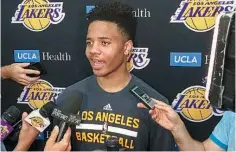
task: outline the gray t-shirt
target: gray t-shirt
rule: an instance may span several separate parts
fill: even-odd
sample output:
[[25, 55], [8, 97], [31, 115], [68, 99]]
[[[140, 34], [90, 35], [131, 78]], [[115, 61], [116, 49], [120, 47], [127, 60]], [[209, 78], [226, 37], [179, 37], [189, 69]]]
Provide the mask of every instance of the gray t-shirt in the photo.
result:
[[[80, 113], [82, 120], [81, 124], [72, 129], [72, 150], [92, 151], [95, 150], [106, 150], [106, 139], [110, 136], [114, 136], [118, 137], [120, 146], [128, 150], [137, 150], [141, 151], [148, 150], [160, 150], [169, 151], [174, 149], [174, 143], [173, 138], [169, 131], [166, 130], [153, 121], [148, 113], [148, 109], [141, 109], [137, 108], [137, 103], [140, 101], [130, 93], [130, 89], [135, 85], [139, 87], [151, 97], [162, 101], [168, 103], [167, 99], [144, 82], [135, 76], [133, 74], [131, 80], [127, 86], [121, 91], [114, 93], [109, 93], [103, 90], [98, 84], [96, 80], [96, 76], [93, 75], [68, 87], [64, 93], [76, 90], [82, 92], [84, 96]], [[60, 95], [57, 101], [60, 106]]]

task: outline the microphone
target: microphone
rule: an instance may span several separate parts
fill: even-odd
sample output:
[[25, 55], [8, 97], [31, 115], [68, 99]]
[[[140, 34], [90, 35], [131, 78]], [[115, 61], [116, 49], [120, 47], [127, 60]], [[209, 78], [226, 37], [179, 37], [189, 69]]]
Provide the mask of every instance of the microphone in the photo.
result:
[[[59, 133], [56, 140], [58, 142], [62, 139], [66, 131], [70, 125], [79, 125], [81, 121], [81, 119], [79, 115], [77, 115], [81, 107], [83, 98], [83, 94], [81, 92], [74, 90], [75, 91], [69, 90], [64, 90], [62, 94], [58, 97], [57, 101], [58, 105], [61, 108], [59, 109], [65, 113], [63, 114], [62, 112], [58, 111], [55, 108], [52, 114], [52, 116], [58, 120], [62, 120], [59, 123]], [[56, 124], [58, 124], [58, 121], [56, 121]], [[68, 114], [70, 115], [65, 115]], [[60, 117], [57, 117], [58, 116]]]
[[41, 132], [43, 132], [50, 124], [50, 122], [49, 117], [50, 117], [52, 112], [56, 106], [57, 105], [53, 102], [51, 101], [47, 103], [40, 108], [42, 109], [39, 109], [35, 110], [28, 115], [25, 119], [25, 121], [26, 121], [31, 125], [37, 129]]
[[9, 107], [3, 114], [2, 114], [0, 127], [1, 129], [1, 141], [3, 141], [13, 130], [13, 126], [12, 126], [20, 117], [20, 110], [14, 106]]
[[66, 131], [70, 124], [71, 125], [79, 125], [81, 121], [81, 119], [79, 115], [69, 114], [61, 113], [63, 112], [59, 109], [55, 108], [52, 113], [51, 116], [56, 119], [61, 120], [59, 126], [59, 131], [58, 136], [56, 141], [59, 142], [63, 137]]
[[107, 151], [119, 151], [119, 146], [120, 148], [118, 138], [116, 136], [112, 136], [108, 138], [107, 137], [106, 143]]
[[133, 86], [130, 90], [131, 94], [137, 98], [141, 100], [140, 101], [150, 110], [153, 109], [154, 105], [155, 107], [156, 102], [154, 101], [153, 100], [153, 99], [146, 94], [142, 89], [135, 85], [136, 86]]

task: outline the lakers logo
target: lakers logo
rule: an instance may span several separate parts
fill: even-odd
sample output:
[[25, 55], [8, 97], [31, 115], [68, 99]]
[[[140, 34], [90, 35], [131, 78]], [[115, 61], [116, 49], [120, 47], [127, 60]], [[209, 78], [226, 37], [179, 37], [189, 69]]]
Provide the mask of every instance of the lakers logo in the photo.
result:
[[7, 126], [2, 125], [0, 126], [1, 132], [1, 138], [5, 137], [8, 133], [9, 133], [8, 128]]
[[37, 32], [45, 30], [50, 24], [57, 24], [61, 22], [64, 19], [65, 13], [62, 12], [63, 8], [63, 3], [61, 2], [50, 2], [46, 0], [25, 0], [20, 4], [18, 5], [18, 9], [15, 13], [14, 17], [12, 17], [12, 23], [23, 23], [24, 26], [29, 30]]
[[150, 60], [151, 59], [147, 58], [148, 54], [148, 48], [133, 48], [133, 49], [127, 59], [127, 66], [126, 64], [128, 71], [132, 71], [133, 69], [137, 69], [139, 70], [144, 68], [149, 64]]
[[25, 86], [23, 91], [18, 99], [18, 103], [23, 104], [29, 104], [29, 105], [32, 109], [36, 109], [40, 108], [45, 104], [50, 101], [51, 101], [55, 102], [57, 98], [62, 92], [65, 88], [62, 88], [54, 87], [48, 82], [44, 80], [39, 80], [34, 83], [28, 86]]
[[235, 0], [225, 0], [221, 1], [217, 0], [184, 0], [180, 3], [180, 7], [176, 10], [175, 14], [171, 18], [171, 23], [183, 23], [190, 29], [196, 32], [205, 32], [210, 30], [214, 27], [216, 19], [217, 16], [222, 12], [226, 12], [233, 11], [235, 10], [234, 1]]
[[172, 105], [173, 109], [180, 113], [183, 117], [190, 121], [197, 122], [201, 122], [206, 120], [212, 117], [212, 115], [215, 115], [220, 116], [224, 113], [218, 110], [217, 110], [211, 106], [210, 101], [206, 100], [205, 97], [205, 87], [201, 86], [191, 86], [183, 91], [177, 95], [177, 99], [175, 99], [172, 103]]
[[133, 56], [132, 52], [131, 52], [128, 57], [127, 59], [127, 63], [126, 66], [128, 71], [132, 71], [133, 69]]
[[29, 118], [31, 121], [31, 123], [33, 126], [43, 128], [44, 126], [44, 122], [42, 118], [35, 116], [37, 117], [33, 117]]

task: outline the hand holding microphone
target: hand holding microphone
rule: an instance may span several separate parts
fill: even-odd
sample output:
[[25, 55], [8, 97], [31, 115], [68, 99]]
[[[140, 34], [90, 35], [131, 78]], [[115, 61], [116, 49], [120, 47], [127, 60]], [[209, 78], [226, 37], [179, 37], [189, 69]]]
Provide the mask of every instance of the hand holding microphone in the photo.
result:
[[[50, 118], [52, 113], [55, 109], [57, 112], [57, 105], [53, 102], [49, 102], [39, 109], [33, 111], [28, 115], [27, 113], [23, 113], [22, 118], [22, 126], [19, 137], [18, 143], [14, 151], [19, 151], [28, 150], [31, 145], [35, 140], [39, 133], [39, 131], [42, 132], [50, 125], [49, 116]], [[46, 145], [46, 150], [55, 150], [53, 151], [62, 150], [70, 150], [70, 140], [71, 132], [69, 128], [61, 142], [55, 144], [55, 139], [53, 139], [57, 137], [59, 130], [57, 126], [55, 130], [55, 128]], [[66, 147], [65, 149], [63, 148]]]
[[55, 107], [56, 109], [56, 104], [53, 102], [51, 101], [49, 102], [44, 105], [39, 109], [32, 111], [25, 119], [25, 121], [29, 123], [31, 125], [37, 129], [41, 132], [42, 132], [51, 124], [49, 118], [50, 116], [51, 118], [52, 111], [53, 111]]
[[17, 145], [14, 150], [15, 151], [23, 151], [28, 150], [28, 149], [31, 145], [37, 136], [38, 136], [39, 132], [38, 130], [31, 126], [24, 120], [27, 116], [28, 115], [25, 111], [22, 115], [22, 119], [16, 123], [17, 120], [20, 115], [20, 113], [19, 109], [14, 106], [10, 106], [2, 115], [1, 124], [1, 141], [2, 141], [6, 138], [7, 138], [10, 133], [15, 130], [15, 126], [20, 123], [22, 122], [22, 126], [21, 128]]
[[20, 112], [19, 109], [14, 106], [9, 107], [2, 115], [1, 118], [1, 122], [0, 126], [1, 130], [1, 141], [2, 141], [7, 138], [14, 129], [14, 126], [16, 122], [20, 116]]
[[174, 132], [180, 128], [184, 128], [184, 125], [178, 114], [173, 110], [171, 106], [163, 102], [150, 97], [142, 90], [137, 86], [135, 86], [130, 90], [133, 95], [139, 99], [143, 103], [138, 103], [137, 107], [141, 108], [145, 108], [149, 109], [149, 113], [152, 117], [153, 120], [161, 126], [168, 130], [172, 132]]
[[54, 109], [52, 113], [53, 118], [55, 118], [54, 121], [54, 125], [58, 125], [59, 127], [59, 133], [56, 141], [58, 142], [61, 140], [67, 129], [70, 125], [79, 125], [81, 121], [81, 119], [78, 113], [81, 107], [83, 98], [83, 94], [81, 92], [75, 91], [77, 90], [67, 92], [67, 90], [66, 90], [57, 98], [58, 107], [60, 107], [60, 109]]
[[15, 151], [24, 151], [28, 150], [31, 145], [35, 140], [38, 135], [39, 135], [39, 131], [37, 129], [30, 125], [24, 120], [28, 115], [25, 111], [22, 115], [22, 127], [20, 131], [19, 137], [17, 145], [14, 150]]
[[70, 141], [71, 135], [71, 130], [72, 129], [68, 128], [62, 139], [58, 142], [56, 142], [57, 137], [59, 133], [59, 127], [57, 126], [55, 126], [51, 134], [51, 135], [48, 140], [44, 149], [44, 151], [70, 151], [71, 149], [71, 139]]
[[[152, 98], [152, 100], [156, 102], [153, 109], [149, 110], [149, 113], [154, 121], [159, 124], [159, 125], [172, 132], [174, 132], [180, 128], [184, 125], [178, 114], [173, 110], [171, 106], [163, 102]], [[139, 103], [138, 102], [137, 107], [142, 108], [146, 108], [146, 107], [143, 103]]]

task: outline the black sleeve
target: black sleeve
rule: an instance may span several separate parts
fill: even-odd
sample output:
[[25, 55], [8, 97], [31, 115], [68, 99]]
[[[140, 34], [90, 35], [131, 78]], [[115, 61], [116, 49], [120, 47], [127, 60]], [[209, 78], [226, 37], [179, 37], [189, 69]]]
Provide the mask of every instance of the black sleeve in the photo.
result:
[[159, 125], [150, 117], [149, 118], [150, 125], [149, 128], [149, 143], [148, 150], [153, 151], [172, 151], [176, 150], [175, 146], [175, 142], [173, 137], [171, 133], [172, 132], [170, 132]]
[[[148, 120], [149, 128], [149, 143], [148, 150], [155, 151], [169, 151], [176, 150], [175, 146], [175, 142], [173, 137], [171, 133], [169, 131], [162, 127], [153, 120], [149, 114]], [[167, 98], [155, 90], [154, 89], [150, 89], [146, 91], [148, 92], [149, 96], [153, 98], [161, 101], [167, 103], [165, 104], [169, 104], [169, 102]]]

